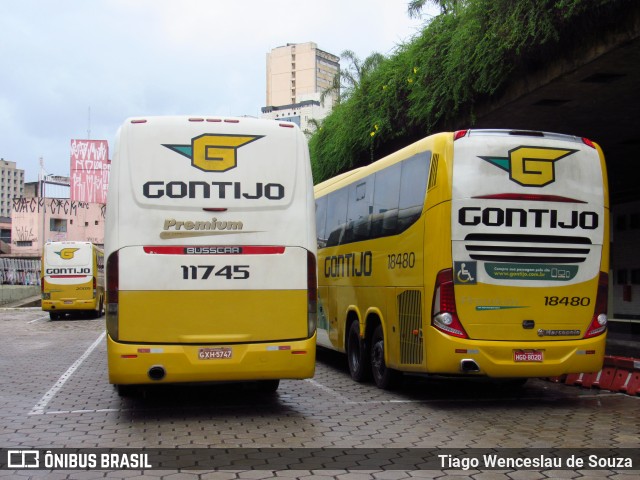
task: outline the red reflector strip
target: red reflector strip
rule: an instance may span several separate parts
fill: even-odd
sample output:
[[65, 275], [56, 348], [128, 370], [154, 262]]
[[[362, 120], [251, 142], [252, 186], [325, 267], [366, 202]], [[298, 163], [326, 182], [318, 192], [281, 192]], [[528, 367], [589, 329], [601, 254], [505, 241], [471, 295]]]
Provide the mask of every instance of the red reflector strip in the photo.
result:
[[124, 359], [129, 358], [129, 359], [132, 358], [137, 358], [137, 355], [133, 354], [124, 354], [126, 355], [121, 355], [121, 358], [126, 358]]
[[282, 127], [289, 128], [293, 128], [293, 124], [291, 123], [280, 123], [279, 126]]
[[208, 119], [205, 121], [209, 122], [213, 122], [217, 123], [223, 121], [220, 119]]
[[235, 119], [225, 119], [224, 122], [227, 123], [239, 123], [239, 120]]
[[131, 123], [134, 124], [138, 124], [147, 123], [147, 120], [143, 119], [138, 119], [140, 120], [132, 120]]
[[138, 351], [138, 353], [150, 353], [150, 349], [148, 348], [139, 348]]
[[85, 278], [91, 275], [49, 275], [49, 278]]
[[295, 350], [291, 351], [291, 354], [296, 355], [303, 355], [307, 354], [307, 351]]
[[467, 353], [467, 349], [455, 349], [455, 353], [461, 353], [465, 354]]
[[202, 118], [189, 118], [188, 121], [193, 122], [202, 122], [205, 120]]
[[222, 254], [227, 255], [256, 255], [283, 254], [285, 251], [285, 246], [206, 246], [144, 246], [143, 251], [148, 254], [173, 255], [218, 255]]
[[492, 194], [472, 197], [472, 198], [483, 199], [508, 200], [537, 201], [568, 203], [587, 203], [587, 202], [567, 197], [554, 195], [525, 194], [507, 193], [503, 193], [499, 194]]

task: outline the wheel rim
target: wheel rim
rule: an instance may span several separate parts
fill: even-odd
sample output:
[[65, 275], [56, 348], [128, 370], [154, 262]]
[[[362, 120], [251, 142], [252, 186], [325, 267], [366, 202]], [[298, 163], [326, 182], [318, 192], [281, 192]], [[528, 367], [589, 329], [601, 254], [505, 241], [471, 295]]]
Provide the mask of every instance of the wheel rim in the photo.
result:
[[360, 344], [357, 338], [354, 338], [354, 335], [351, 335], [349, 339], [348, 349], [349, 349], [348, 355], [349, 361], [349, 365], [352, 372], [358, 371], [360, 367]]
[[384, 344], [382, 340], [375, 342], [372, 349], [372, 365], [374, 374], [378, 377], [382, 377], [384, 373], [385, 369], [384, 356]]

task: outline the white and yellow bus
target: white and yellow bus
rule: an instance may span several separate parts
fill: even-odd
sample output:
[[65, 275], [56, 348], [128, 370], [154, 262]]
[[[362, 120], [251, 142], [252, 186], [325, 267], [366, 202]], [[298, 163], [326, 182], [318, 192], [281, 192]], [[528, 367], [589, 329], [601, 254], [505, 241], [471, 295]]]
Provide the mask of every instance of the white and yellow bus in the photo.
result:
[[119, 130], [111, 172], [107, 206], [105, 241], [107, 288], [107, 344], [109, 379], [123, 393], [138, 384], [252, 380], [263, 390], [277, 390], [280, 379], [301, 379], [313, 376], [315, 367], [316, 317], [316, 245], [313, 188], [307, 142], [296, 124], [245, 118], [167, 116], [128, 119]]
[[351, 377], [360, 382], [371, 376], [380, 388], [396, 387], [402, 372], [520, 379], [600, 370], [605, 350], [609, 248], [609, 208], [605, 159], [599, 146], [587, 139], [544, 132], [493, 130], [468, 130], [432, 135], [370, 165], [318, 184], [315, 188], [317, 214], [319, 315], [318, 345], [346, 353]]
[[68, 314], [89, 314], [96, 318], [102, 315], [104, 304], [104, 254], [102, 249], [91, 242], [73, 241], [47, 242], [43, 248], [41, 275], [41, 303], [43, 311], [48, 311], [51, 319], [56, 320]]

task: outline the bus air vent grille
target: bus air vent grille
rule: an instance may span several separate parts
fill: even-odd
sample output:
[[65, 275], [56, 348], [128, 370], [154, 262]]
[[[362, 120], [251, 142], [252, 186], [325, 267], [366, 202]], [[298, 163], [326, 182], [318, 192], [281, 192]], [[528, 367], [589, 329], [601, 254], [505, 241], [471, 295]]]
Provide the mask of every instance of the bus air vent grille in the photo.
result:
[[429, 174], [428, 185], [427, 190], [429, 190], [436, 186], [437, 182], [437, 174], [439, 159], [439, 154], [435, 153], [432, 156]]
[[498, 262], [533, 263], [581, 263], [585, 261], [591, 251], [592, 244], [589, 238], [564, 236], [543, 235], [505, 234], [488, 234], [476, 233], [465, 236], [465, 247], [472, 260]]
[[398, 310], [398, 314], [400, 329], [400, 341], [401, 363], [406, 364], [422, 364], [423, 360], [422, 329], [422, 296], [420, 291], [416, 290], [407, 290], [397, 296]]

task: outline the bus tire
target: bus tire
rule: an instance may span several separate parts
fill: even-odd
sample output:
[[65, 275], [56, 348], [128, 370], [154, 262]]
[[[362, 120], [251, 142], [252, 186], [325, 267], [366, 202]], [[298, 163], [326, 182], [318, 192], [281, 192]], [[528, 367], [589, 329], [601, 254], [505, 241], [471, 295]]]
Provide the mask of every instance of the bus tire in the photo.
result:
[[50, 320], [55, 321], [55, 320], [59, 320], [61, 318], [61, 314], [56, 312], [49, 312]]
[[378, 325], [373, 333], [371, 345], [371, 366], [373, 378], [375, 383], [378, 388], [386, 390], [391, 390], [398, 387], [402, 378], [402, 373], [387, 367], [384, 358], [384, 338], [382, 326]]
[[350, 325], [347, 338], [347, 359], [350, 375], [353, 380], [360, 383], [369, 380], [371, 376], [371, 366], [365, 342], [361, 340], [358, 320], [353, 320]]

